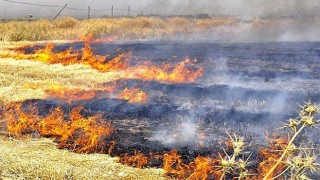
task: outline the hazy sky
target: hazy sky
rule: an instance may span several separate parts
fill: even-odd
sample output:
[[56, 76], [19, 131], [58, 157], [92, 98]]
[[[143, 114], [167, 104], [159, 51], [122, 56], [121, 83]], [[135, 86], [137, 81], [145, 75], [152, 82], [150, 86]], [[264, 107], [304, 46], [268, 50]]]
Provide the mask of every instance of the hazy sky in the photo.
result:
[[[184, 14], [207, 13], [217, 15], [229, 15], [252, 16], [259, 16], [282, 15], [286, 16], [290, 15], [297, 16], [320, 16], [320, 0], [54, 0], [56, 1], [48, 0], [16, 0], [14, 1], [62, 6], [67, 3], [69, 7], [85, 9], [90, 5], [92, 10], [92, 16], [111, 15], [111, 10], [98, 10], [101, 9], [110, 9], [113, 4], [115, 9], [124, 9], [123, 11], [119, 10], [115, 10], [115, 15], [124, 15], [128, 13], [125, 9], [127, 9], [129, 5], [131, 9], [136, 11], [130, 13], [135, 14], [142, 12], [145, 14], [153, 13], [154, 14], [175, 14], [177, 15]], [[23, 16], [28, 14], [32, 14], [36, 17], [52, 17], [61, 9], [59, 8], [39, 7], [26, 5], [23, 5], [7, 2], [0, 0], [0, 16], [2, 17], [6, 15], [8, 17]], [[61, 15], [75, 15], [81, 17], [86, 17], [87, 13], [87, 10], [79, 11], [67, 9]]]

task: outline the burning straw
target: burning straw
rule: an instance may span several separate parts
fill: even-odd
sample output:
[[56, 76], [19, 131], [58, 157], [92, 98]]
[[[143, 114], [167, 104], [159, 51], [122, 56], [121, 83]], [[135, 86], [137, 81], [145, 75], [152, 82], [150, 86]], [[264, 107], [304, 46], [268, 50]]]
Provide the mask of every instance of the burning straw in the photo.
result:
[[25, 59], [43, 62], [49, 64], [62, 64], [64, 65], [81, 64], [91, 67], [103, 73], [117, 73], [117, 76], [112, 77], [114, 81], [121, 79], [140, 79], [146, 81], [156, 81], [168, 83], [190, 83], [194, 82], [203, 75], [204, 69], [195, 67], [193, 66], [198, 61], [195, 59], [191, 59], [187, 58], [177, 64], [163, 63], [161, 65], [157, 65], [149, 61], [138, 61], [133, 64], [130, 60], [134, 59], [131, 52], [126, 52], [112, 58], [108, 55], [103, 56], [94, 54], [89, 42], [93, 42], [93, 34], [89, 34], [88, 36], [83, 38], [84, 46], [81, 52], [75, 51], [71, 48], [60, 52], [54, 52], [54, 44], [48, 43], [44, 48], [36, 50], [35, 53], [29, 54], [20, 49], [13, 49], [13, 51], [4, 52], [0, 53], [0, 58], [13, 58], [17, 60], [25, 60]]
[[[17, 137], [24, 135], [32, 134], [36, 135], [38, 134], [43, 137], [52, 137], [57, 140], [59, 148], [67, 148], [75, 152], [81, 153], [104, 152], [106, 151], [106, 143], [105, 139], [115, 132], [111, 125], [108, 121], [100, 119], [98, 116], [84, 117], [81, 113], [84, 107], [76, 107], [71, 110], [69, 114], [64, 113], [61, 107], [54, 108], [48, 115], [41, 116], [37, 108], [31, 105], [27, 109], [29, 112], [23, 109], [23, 102], [18, 102], [16, 103], [11, 103], [5, 106], [3, 110], [3, 117], [6, 122], [6, 128], [9, 133]], [[68, 119], [64, 119], [67, 115]]]
[[[297, 118], [284, 123], [283, 128], [292, 130], [287, 139], [281, 136], [268, 138], [269, 146], [260, 148], [256, 147], [252, 148], [251, 142], [246, 142], [244, 138], [237, 135], [227, 133], [229, 137], [223, 149], [206, 156], [190, 157], [187, 163], [177, 151], [164, 152], [155, 158], [161, 159], [167, 177], [181, 179], [289, 179], [310, 179], [314, 173], [319, 171], [319, 165], [316, 161], [316, 154], [313, 149], [304, 147], [304, 143], [298, 143], [297, 138], [308, 128], [314, 128], [320, 121], [315, 119], [319, 109], [318, 105], [307, 102], [301, 109]], [[45, 113], [33, 105], [25, 107], [23, 102], [15, 102], [4, 105], [1, 124], [5, 124], [7, 132], [16, 137], [22, 137], [26, 135], [46, 137], [53, 137], [57, 142], [59, 148], [66, 148], [77, 153], [92, 153], [96, 152], [112, 154], [116, 142], [110, 138], [115, 131], [110, 122], [98, 116], [88, 116], [83, 107], [75, 107], [68, 112], [64, 111], [62, 107], [53, 108], [49, 113]], [[192, 67], [196, 60], [186, 59], [175, 65], [165, 63], [159, 66], [147, 61], [134, 64], [129, 60], [132, 55], [129, 51], [109, 60], [109, 55], [104, 56], [94, 55], [89, 44], [91, 37], [84, 38], [84, 47], [80, 53], [71, 49], [61, 52], [53, 52], [54, 46], [50, 44], [32, 54], [18, 51], [12, 54], [2, 54], [1, 57], [11, 57], [17, 59], [28, 59], [50, 64], [60, 63], [64, 65], [81, 64], [93, 68], [102, 73], [116, 73], [112, 80], [127, 79], [140, 79], [146, 81], [157, 81], [167, 83], [186, 83], [195, 82], [203, 73], [203, 69]], [[133, 155], [125, 154], [119, 154], [121, 163], [139, 168], [148, 167], [148, 163], [155, 157], [146, 155], [135, 150]], [[117, 98], [124, 99], [133, 103], [148, 102], [148, 94], [137, 88], [127, 88], [117, 94]], [[80, 96], [80, 100], [94, 98], [96, 91], [85, 91], [83, 96], [80, 90], [60, 89], [56, 91], [48, 89], [47, 93], [53, 96], [62, 97], [67, 96], [76, 97]], [[70, 103], [74, 100], [65, 98]], [[109, 91], [115, 91], [112, 87]]]
[[[198, 156], [187, 164], [175, 150], [156, 156], [146, 156], [141, 152], [135, 151], [133, 156], [127, 154], [121, 155], [119, 162], [129, 166], [140, 168], [147, 167], [149, 162], [154, 158], [160, 159], [163, 163], [163, 168], [167, 171], [166, 176], [170, 178], [185, 179], [228, 179], [232, 178], [243, 179], [306, 179], [311, 178], [314, 173], [319, 171], [319, 165], [316, 160], [316, 154], [313, 149], [305, 147], [303, 143], [296, 142], [297, 137], [300, 136], [302, 131], [307, 128], [313, 128], [320, 123], [320, 120], [315, 120], [315, 116], [319, 110], [319, 106], [308, 102], [301, 108], [298, 118], [294, 119], [289, 119], [288, 123], [284, 123], [284, 128], [289, 128], [293, 133], [287, 138], [276, 136], [268, 139], [269, 146], [257, 150], [257, 147], [251, 148], [251, 142], [246, 142], [244, 137], [240, 137], [235, 134], [232, 135], [228, 134], [229, 138], [226, 142], [225, 148], [221, 152], [215, 153], [209, 156]], [[75, 107], [66, 115], [60, 107], [54, 108], [47, 114], [42, 115], [40, 111], [34, 106], [26, 106], [24, 109], [22, 102], [8, 104], [3, 107], [2, 117], [5, 121], [8, 133], [17, 137], [25, 135], [39, 135], [45, 137], [52, 137], [56, 139], [59, 148], [66, 148], [75, 152], [82, 153], [88, 153], [99, 152], [112, 154], [112, 151], [116, 142], [112, 141], [108, 144], [108, 137], [115, 132], [111, 125], [108, 121], [101, 119], [97, 116], [86, 116], [82, 107]]]

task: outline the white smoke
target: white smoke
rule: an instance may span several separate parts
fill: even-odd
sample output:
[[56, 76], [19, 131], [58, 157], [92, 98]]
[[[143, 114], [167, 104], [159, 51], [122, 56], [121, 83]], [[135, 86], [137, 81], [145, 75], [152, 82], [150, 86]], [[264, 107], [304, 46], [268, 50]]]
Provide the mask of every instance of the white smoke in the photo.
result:
[[153, 135], [152, 139], [160, 142], [165, 145], [171, 146], [172, 145], [185, 145], [197, 143], [199, 138], [198, 135], [198, 131], [197, 126], [193, 123], [189, 121], [185, 121], [187, 122], [182, 122], [182, 123], [175, 126], [169, 126], [170, 129], [164, 129], [157, 132]]
[[[115, 9], [127, 9], [128, 5], [132, 9], [132, 13], [139, 13], [148, 14], [150, 13], [164, 15], [178, 15], [202, 13], [207, 13], [211, 15], [220, 16], [286, 16], [304, 17], [307, 16], [319, 16], [320, 1], [316, 0], [292, 0], [288, 1], [270, 0], [261, 0], [257, 1], [247, 0], [230, 0], [226, 1], [216, 0], [200, 0], [196, 1], [192, 0], [139, 0], [138, 4], [136, 0], [112, 0], [108, 1], [100, 0], [87, 0], [83, 1], [75, 0], [58, 0], [54, 1], [50, 0], [32, 0], [24, 1], [20, 0], [20, 2], [35, 3], [41, 4], [63, 6], [66, 4], [70, 7], [85, 9], [81, 11], [71, 11], [73, 10], [62, 12], [66, 15], [75, 15], [83, 18], [87, 13], [85, 10], [89, 5], [93, 9], [93, 14], [95, 9], [111, 9], [112, 4]], [[50, 17], [56, 14], [60, 10], [59, 8], [37, 7], [35, 6], [21, 5], [0, 0], [0, 5], [0, 16], [3, 16], [4, 10], [5, 8], [8, 16], [22, 16], [26, 14], [33, 14], [39, 17]], [[101, 13], [107, 14], [111, 13], [107, 10]]]

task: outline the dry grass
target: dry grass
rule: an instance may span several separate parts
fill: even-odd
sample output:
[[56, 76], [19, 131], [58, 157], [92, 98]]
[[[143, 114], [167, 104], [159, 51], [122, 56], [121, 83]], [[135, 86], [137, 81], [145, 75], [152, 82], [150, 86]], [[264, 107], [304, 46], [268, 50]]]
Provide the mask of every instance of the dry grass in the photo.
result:
[[[99, 85], [99, 84], [108, 82], [119, 76], [119, 73], [110, 72], [108, 73], [101, 73], [91, 68], [91, 67], [79, 64], [66, 66], [59, 64], [51, 65], [39, 62], [25, 60], [1, 59], [0, 64], [0, 100], [6, 102], [11, 102], [37, 98], [40, 99], [46, 98], [45, 90], [53, 86], [66, 87], [72, 88], [89, 89]], [[0, 48], [0, 52], [6, 48], [15, 47], [27, 44], [31, 42], [7, 43], [2, 42]]]
[[50, 65], [39, 62], [35, 62], [24, 60], [19, 61], [11, 59], [1, 59], [0, 64], [0, 100], [7, 102], [19, 101], [22, 100], [38, 98], [42, 99], [46, 97], [45, 90], [53, 86], [59, 86], [64, 87], [85, 89], [89, 89], [96, 86], [100, 83], [104, 83], [109, 81], [115, 77], [120, 75], [113, 72], [107, 73], [101, 73], [89, 67], [82, 65], [74, 65], [64, 66], [60, 64]]
[[[164, 171], [159, 169], [136, 169], [124, 166], [116, 162], [117, 158], [112, 158], [106, 155], [96, 154], [87, 155], [81, 154], [75, 154], [65, 150], [58, 150], [53, 142], [48, 139], [29, 139], [25, 140], [7, 139], [0, 136], [0, 178], [3, 179], [164, 179], [163, 175]], [[39, 62], [35, 62], [26, 60], [1, 59], [0, 64], [0, 100], [7, 102], [19, 101], [27, 99], [40, 98], [46, 98], [45, 90], [52, 85], [65, 86], [72, 88], [88, 89], [92, 87], [112, 80], [120, 74], [116, 73], [101, 73], [89, 67], [82, 65], [73, 65], [65, 66], [58, 64], [50, 65]], [[262, 180], [262, 175], [267, 179], [274, 176], [273, 174], [278, 167], [282, 164], [286, 169], [276, 176], [289, 177], [293, 179], [308, 179], [309, 172], [313, 171], [318, 172], [318, 163], [315, 162], [316, 158], [312, 151], [310, 154], [305, 148], [294, 146], [294, 142], [304, 129], [308, 127], [315, 127], [320, 121], [315, 119], [312, 115], [319, 111], [319, 106], [307, 103], [303, 107], [297, 119], [290, 119], [288, 123], [284, 127], [291, 129], [292, 133], [287, 146], [283, 150], [281, 157], [277, 159], [271, 167], [265, 174], [259, 174]], [[247, 169], [247, 160], [243, 165], [243, 160], [234, 161], [239, 154], [225, 155], [229, 158], [222, 158], [220, 162], [223, 172], [223, 176], [236, 172], [238, 177], [244, 178], [249, 176]], [[126, 25], [137, 29], [133, 30], [122, 26], [123, 31], [117, 32], [123, 35], [123, 38], [131, 37], [135, 37], [137, 31], [143, 29], [140, 35], [135, 38], [151, 35], [154, 30], [149, 18], [142, 20], [141, 23], [130, 25], [131, 19], [117, 19], [125, 21], [116, 26]], [[169, 21], [178, 28], [186, 28], [185, 24], [195, 23], [188, 20], [179, 18], [166, 20], [154, 19], [161, 21]], [[78, 20], [69, 19], [66, 23], [56, 24], [59, 29], [63, 29], [70, 30], [77, 26]], [[195, 26], [199, 28], [207, 28], [213, 24], [217, 23], [217, 27], [221, 23], [227, 25], [223, 22], [205, 20], [201, 21], [199, 20]], [[240, 153], [244, 145], [241, 139], [230, 136], [234, 145], [234, 152], [238, 149]], [[104, 24], [99, 24], [102, 26], [97, 25], [91, 28], [98, 28], [97, 33], [102, 32], [108, 34], [108, 32], [104, 32]], [[3, 41], [0, 51], [6, 47], [15, 46], [15, 43], [4, 43]], [[166, 28], [166, 22], [157, 24]], [[94, 22], [88, 24], [94, 24], [95, 20], [86, 20]], [[38, 23], [51, 23], [49, 22], [41, 21]], [[224, 159], [228, 159], [233, 161], [224, 161]], [[87, 32], [95, 32], [91, 30]], [[18, 44], [26, 44], [22, 42]], [[176, 31], [172, 30], [171, 33]]]
[[0, 41], [29, 41], [52, 40], [70, 40], [79, 38], [82, 35], [93, 32], [98, 37], [112, 36], [121, 39], [138, 39], [153, 38], [166, 37], [180, 33], [200, 32], [220, 26], [229, 26], [235, 24], [236, 20], [229, 18], [217, 18], [202, 20], [194, 20], [182, 18], [172, 18], [168, 19], [152, 18], [141, 17], [139, 18], [111, 18], [99, 19], [79, 20], [69, 17], [65, 17], [52, 21], [42, 19], [34, 21], [12, 21], [0, 23]]
[[[56, 148], [56, 144], [51, 139], [28, 139], [20, 140], [8, 138], [0, 136], [0, 179], [164, 179], [163, 170], [159, 169], [137, 169], [125, 166], [117, 162], [118, 158], [112, 158], [108, 155], [96, 154], [76, 154], [66, 150], [60, 150]], [[116, 76], [116, 74], [105, 73], [101, 73], [89, 67], [82, 65], [74, 65], [68, 66], [58, 65], [48, 65], [43, 63], [24, 60], [19, 61], [11, 59], [1, 59], [0, 64], [0, 100], [7, 102], [17, 101], [35, 98], [46, 98], [45, 89], [53, 85], [64, 86], [87, 89], [100, 83], [108, 82], [110, 77]], [[28, 44], [28, 42], [10, 43], [1, 42], [0, 51], [10, 47]]]
[[66, 150], [61, 150], [57, 149], [55, 144], [49, 139], [35, 139], [19, 140], [0, 137], [0, 170], [1, 174], [0, 179], [118, 179], [164, 179], [163, 174], [163, 170], [159, 169], [137, 169], [125, 166], [115, 162], [117, 158], [112, 158], [107, 155], [97, 154], [78, 154], [72, 153]]

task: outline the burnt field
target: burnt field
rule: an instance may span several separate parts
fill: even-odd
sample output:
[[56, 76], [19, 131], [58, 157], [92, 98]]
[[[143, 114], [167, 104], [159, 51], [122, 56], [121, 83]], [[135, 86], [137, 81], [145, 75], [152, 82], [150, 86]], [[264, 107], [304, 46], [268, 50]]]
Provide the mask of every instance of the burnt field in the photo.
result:
[[[134, 104], [126, 103], [126, 100], [118, 100], [114, 98], [101, 99], [102, 95], [96, 99], [74, 102], [73, 105], [84, 104], [95, 112], [108, 112], [109, 116], [117, 119], [146, 118], [153, 122], [175, 115], [191, 117], [192, 121], [201, 120], [207, 124], [218, 122], [230, 121], [236, 123], [261, 124], [268, 123], [272, 124], [295, 114], [298, 103], [310, 100], [319, 102], [319, 88], [320, 68], [319, 62], [320, 50], [320, 43], [275, 43], [225, 44], [170, 42], [144, 42], [140, 43], [132, 42], [125, 43], [90, 44], [94, 54], [104, 55], [109, 54], [111, 59], [124, 52], [133, 52], [132, 62], [136, 59], [152, 61], [155, 65], [165, 62], [177, 63], [184, 58], [197, 59], [195, 66], [205, 69], [203, 75], [194, 82], [181, 82], [177, 83], [153, 81], [147, 81], [142, 79], [116, 80], [117, 87], [128, 88], [138, 87], [149, 94], [148, 102], [140, 104]], [[83, 42], [70, 44], [56, 45], [54, 51], [64, 51], [71, 47], [78, 49], [83, 48]], [[33, 49], [41, 48], [41, 45], [30, 48], [25, 48], [27, 53], [33, 53]], [[108, 82], [100, 86], [107, 86], [112, 83]], [[48, 103], [57, 103], [53, 98]], [[275, 120], [273, 114], [280, 119]]]
[[[94, 84], [87, 90], [75, 89], [67, 90], [60, 87], [46, 91], [48, 96], [42, 99], [30, 98], [21, 102], [21, 106], [5, 106], [1, 111], [20, 110], [29, 116], [28, 112], [36, 112], [37, 116], [45, 118], [58, 108], [64, 113], [63, 119], [72, 119], [72, 109], [82, 106], [78, 113], [84, 118], [89, 118], [97, 114], [111, 123], [113, 129], [111, 135], [105, 138], [103, 144], [108, 148], [100, 148], [102, 152], [122, 157], [122, 163], [138, 167], [163, 167], [162, 155], [175, 149], [186, 165], [191, 162], [198, 156], [210, 156], [216, 152], [223, 152], [227, 132], [234, 132], [246, 138], [246, 142], [254, 142], [255, 145], [266, 146], [265, 137], [277, 128], [282, 126], [281, 122], [297, 116], [298, 105], [311, 100], [316, 103], [320, 103], [320, 66], [319, 62], [320, 50], [320, 43], [303, 42], [299, 43], [261, 43], [239, 44], [218, 44], [202, 42], [146, 42], [88, 43], [81, 42], [66, 44], [57, 44], [48, 51], [42, 51], [52, 56], [70, 50], [69, 54], [63, 53], [64, 57], [57, 56], [60, 62], [53, 62], [68, 65], [78, 62], [66, 63], [62, 62], [65, 56], [79, 58], [75, 52], [85, 49], [90, 45], [91, 54], [103, 57], [106, 62], [110, 62], [124, 54], [133, 67], [134, 75], [127, 75], [114, 78], [103, 83]], [[21, 59], [29, 56], [36, 61], [42, 55], [31, 56], [46, 46], [36, 45], [31, 47], [24, 47], [14, 50], [20, 53], [10, 57]], [[139, 74], [139, 67], [143, 70], [147, 67], [160, 67], [167, 72], [178, 72], [174, 74], [168, 73], [169, 78], [162, 78], [163, 75], [158, 70], [150, 71], [150, 74]], [[41, 133], [31, 128], [26, 128], [22, 133], [30, 133], [34, 136], [41, 135], [47, 137], [51, 137], [50, 133]], [[140, 164], [127, 158], [139, 155], [148, 157], [148, 162]], [[319, 142], [315, 138], [318, 133], [306, 133], [303, 137], [307, 141], [312, 140], [316, 146]], [[122, 73], [122, 61], [116, 61], [111, 65]], [[88, 64], [99, 71], [106, 71], [99, 65]], [[181, 69], [166, 63], [182, 65]], [[68, 140], [61, 148], [66, 147], [70, 149]], [[137, 90], [130, 96], [126, 94], [132, 90]], [[184, 59], [185, 65], [178, 64]], [[153, 74], [157, 74], [157, 78], [151, 78]], [[259, 166], [253, 163], [250, 167]], [[253, 157], [259, 157], [256, 152]]]

